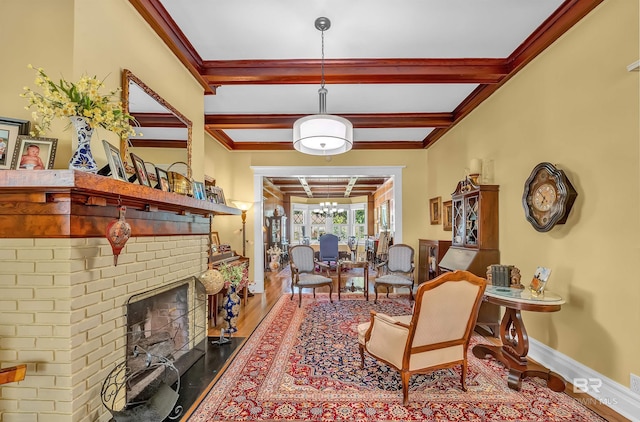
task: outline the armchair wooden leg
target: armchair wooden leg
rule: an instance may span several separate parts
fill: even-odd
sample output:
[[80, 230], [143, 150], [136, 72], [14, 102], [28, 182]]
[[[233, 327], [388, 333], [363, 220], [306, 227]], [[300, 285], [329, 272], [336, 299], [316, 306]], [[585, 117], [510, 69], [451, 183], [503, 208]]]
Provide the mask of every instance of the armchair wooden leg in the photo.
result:
[[333, 303], [332, 299], [332, 295], [333, 285], [331, 284], [329, 285], [330, 289], [329, 297], [330, 299], [330, 303]]
[[401, 371], [402, 386], [403, 394], [403, 405], [406, 406], [408, 405], [408, 394], [409, 382], [411, 375], [409, 372], [405, 371]]
[[386, 286], [386, 297], [389, 298], [389, 294], [390, 288], [389, 286]]
[[361, 358], [361, 369], [364, 369], [364, 345], [360, 344], [359, 345], [359, 350]]
[[302, 295], [302, 289], [300, 286], [298, 290], [299, 296], [299, 308], [301, 307]]
[[315, 300], [316, 294], [316, 290], [314, 286], [313, 291], [313, 296]]
[[466, 363], [463, 363], [462, 366], [462, 373], [461, 378], [462, 390], [466, 392], [467, 390], [466, 383], [467, 367]]
[[375, 285], [374, 286], [375, 295], [374, 304], [377, 304], [378, 296], [378, 287], [379, 286]]
[[410, 301], [414, 301], [413, 289], [413, 285], [409, 288], [410, 292]]

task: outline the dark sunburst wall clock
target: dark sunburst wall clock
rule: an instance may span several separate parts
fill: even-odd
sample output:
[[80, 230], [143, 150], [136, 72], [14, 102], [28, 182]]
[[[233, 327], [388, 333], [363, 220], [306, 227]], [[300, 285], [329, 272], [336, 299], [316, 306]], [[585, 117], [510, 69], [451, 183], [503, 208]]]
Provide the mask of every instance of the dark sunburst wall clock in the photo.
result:
[[565, 223], [577, 196], [576, 191], [564, 172], [548, 162], [543, 162], [535, 166], [525, 184], [522, 200], [526, 218], [538, 232], [547, 232], [556, 225]]

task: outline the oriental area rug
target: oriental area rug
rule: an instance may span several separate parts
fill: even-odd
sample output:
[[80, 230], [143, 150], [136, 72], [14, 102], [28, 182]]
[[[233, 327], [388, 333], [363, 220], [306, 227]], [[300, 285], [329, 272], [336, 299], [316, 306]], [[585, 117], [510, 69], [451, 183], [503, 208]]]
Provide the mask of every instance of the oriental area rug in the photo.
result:
[[[282, 296], [244, 345], [189, 418], [190, 422], [261, 421], [569, 421], [604, 421], [600, 417], [565, 394], [551, 391], [541, 379], [529, 378], [523, 381], [520, 392], [507, 387], [507, 372], [500, 363], [492, 359], [480, 360], [468, 351], [467, 393], [461, 390], [459, 367], [411, 377], [408, 406], [403, 406], [400, 376], [397, 371], [369, 356], [365, 356], [365, 368], [361, 370], [356, 325], [369, 320], [371, 309], [393, 315], [410, 314], [410, 302], [403, 298], [380, 299], [377, 305], [354, 294], [343, 295], [342, 301], [329, 302], [328, 294], [304, 295], [301, 309], [296, 294], [292, 301], [289, 294]], [[474, 334], [470, 347], [486, 340]]]

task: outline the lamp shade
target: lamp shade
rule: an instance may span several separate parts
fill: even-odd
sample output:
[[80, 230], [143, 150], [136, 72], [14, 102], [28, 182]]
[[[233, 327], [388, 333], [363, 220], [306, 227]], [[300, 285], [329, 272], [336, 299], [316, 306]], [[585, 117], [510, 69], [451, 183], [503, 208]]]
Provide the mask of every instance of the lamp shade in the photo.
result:
[[239, 209], [243, 211], [247, 211], [253, 206], [253, 202], [250, 202], [235, 200], [230, 201]]
[[293, 130], [293, 144], [295, 149], [303, 153], [313, 155], [334, 155], [344, 153], [352, 149], [353, 141], [353, 126], [350, 121], [339, 116], [324, 114], [317, 114], [303, 117], [299, 119], [294, 123]]

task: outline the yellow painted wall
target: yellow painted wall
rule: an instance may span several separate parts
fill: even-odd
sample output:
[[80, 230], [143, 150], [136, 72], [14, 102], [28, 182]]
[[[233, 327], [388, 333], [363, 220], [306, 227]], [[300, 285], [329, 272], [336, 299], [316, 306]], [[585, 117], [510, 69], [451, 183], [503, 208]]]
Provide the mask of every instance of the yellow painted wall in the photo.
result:
[[[429, 190], [444, 196], [472, 157], [494, 160], [495, 183], [500, 185], [500, 249], [503, 263], [515, 265], [521, 269], [524, 283], [528, 284], [536, 266], [550, 267], [552, 271], [548, 287], [568, 300], [560, 312], [553, 314], [525, 313], [524, 317], [530, 336], [624, 385], [629, 385], [629, 371], [640, 375], [640, 337], [636, 334], [640, 323], [638, 268], [640, 228], [640, 147], [639, 72], [628, 72], [626, 66], [639, 59], [638, 30], [638, 1], [627, 0], [603, 3], [465, 119], [429, 150], [428, 165]], [[549, 161], [565, 171], [578, 192], [578, 197], [566, 224], [545, 233], [536, 232], [525, 219], [521, 200], [524, 183], [534, 166], [543, 161]]]

